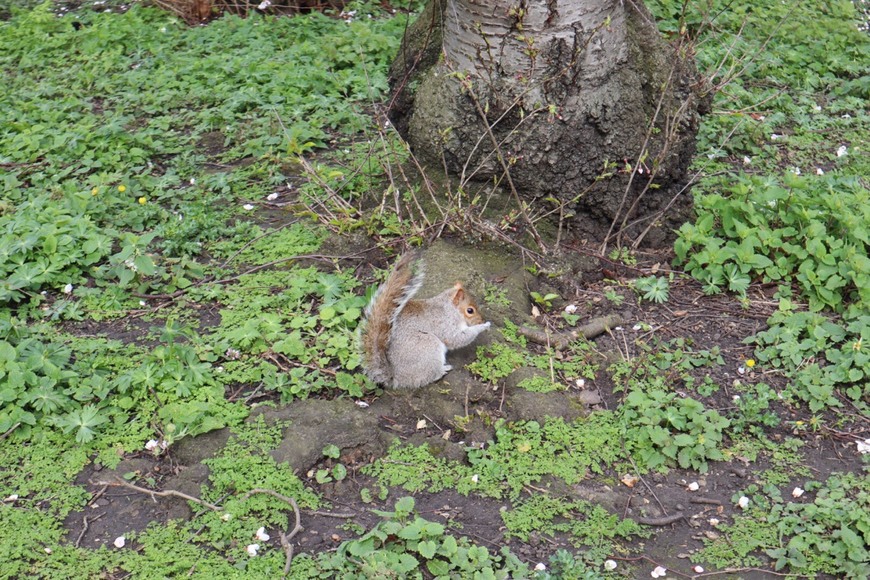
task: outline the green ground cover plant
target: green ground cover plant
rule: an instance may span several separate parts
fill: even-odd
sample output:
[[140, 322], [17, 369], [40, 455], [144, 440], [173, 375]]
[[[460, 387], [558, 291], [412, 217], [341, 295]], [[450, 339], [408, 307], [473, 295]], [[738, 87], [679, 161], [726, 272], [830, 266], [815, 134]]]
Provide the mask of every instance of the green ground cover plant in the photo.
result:
[[[274, 545], [251, 558], [244, 545], [259, 526], [287, 529], [293, 516], [285, 500], [251, 491], [260, 486], [294, 498], [304, 510], [328, 507], [324, 499], [269, 454], [288, 427], [243, 422], [261, 396], [280, 403], [313, 396], [362, 398], [378, 393], [360, 374], [353, 334], [367, 300], [354, 275], [318, 253], [329, 235], [350, 233], [420, 241], [426, 228], [385, 207], [417, 201], [420, 185], [399, 182], [393, 171], [409, 160], [409, 151], [370, 115], [386, 94], [386, 69], [397, 51], [408, 17], [362, 1], [347, 6], [357, 17], [228, 15], [196, 28], [144, 4], [66, 11], [51, 3], [0, 4], [0, 359], [0, 577], [192, 576], [202, 578], [277, 577], [285, 567], [285, 554]], [[520, 367], [541, 372], [519, 386], [542, 393], [606, 375], [623, 403], [572, 422], [556, 419], [496, 424], [493, 440], [452, 462], [427, 446], [399, 445], [367, 468], [387, 498], [387, 485], [416, 493], [446, 490], [511, 502], [502, 515], [507, 534], [524, 541], [534, 534], [566, 536], [581, 552], [555, 551], [543, 571], [414, 513], [414, 501], [401, 498], [372, 528], [320, 555], [296, 555], [291, 578], [373, 576], [598, 578], [601, 564], [648, 532], [592, 503], [529, 492], [539, 486], [563, 490], [591, 478], [618, 486], [616, 472], [705, 471], [731, 456], [770, 466], [743, 492], [751, 502], [701, 553], [709, 565], [772, 567], [784, 574], [866, 577], [870, 528], [866, 472], [838, 474], [813, 483], [800, 436], [836, 433], [853, 413], [867, 414], [870, 283], [867, 114], [869, 40], [852, 3], [647, 0], [665, 34], [692, 37], [713, 100], [702, 123], [693, 177], [697, 218], [677, 231], [676, 264], [710, 294], [726, 292], [751, 311], [762, 287], [775, 288], [776, 311], [750, 340], [757, 374], [725, 385], [709, 377], [726, 363], [719, 349], [699, 350], [687, 341], [649, 341], [604, 371], [590, 345], [579, 343], [564, 353], [535, 354], [508, 322], [503, 341], [480, 348], [472, 373], [495, 386]], [[74, 478], [92, 463], [111, 469], [155, 438], [168, 445], [226, 425], [237, 434], [208, 465], [212, 477], [199, 492], [222, 511], [204, 510], [188, 522], [157, 523], [127, 538], [136, 550], [86, 549], [74, 545], [61, 522], [92, 497]], [[679, 274], [640, 277], [632, 286], [644, 302], [668, 306]], [[134, 329], [116, 339], [99, 337], [98, 324], [125, 320]], [[349, 469], [340, 462], [315, 478], [321, 484], [347, 481]], [[639, 257], [621, 247], [610, 258], [634, 268]], [[724, 409], [701, 401], [724, 392], [737, 397]], [[806, 408], [813, 417], [798, 422], [774, 409]], [[362, 198], [381, 197], [379, 211], [359, 212]], [[548, 312], [557, 294], [532, 296]], [[807, 495], [786, 500], [797, 478]], [[487, 290], [488, 303], [504, 303], [495, 285]], [[610, 289], [604, 297], [618, 307], [625, 298]], [[771, 429], [790, 429], [792, 435], [772, 437]], [[341, 450], [327, 448], [324, 455], [337, 461]]]

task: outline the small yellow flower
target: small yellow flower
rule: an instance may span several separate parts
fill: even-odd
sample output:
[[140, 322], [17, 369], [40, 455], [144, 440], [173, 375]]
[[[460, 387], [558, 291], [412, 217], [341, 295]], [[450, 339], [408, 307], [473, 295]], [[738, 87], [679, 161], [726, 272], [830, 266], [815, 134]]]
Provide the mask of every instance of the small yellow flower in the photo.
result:
[[138, 202], [141, 206], [142, 205], [146, 204], [147, 200], [148, 199], [144, 196], [138, 198]]
[[91, 191], [92, 196], [96, 196], [99, 192], [99, 188], [98, 187], [94, 187]]
[[118, 191], [122, 193], [126, 191], [126, 186], [124, 185], [119, 185], [118, 187]]
[[857, 352], [857, 351], [861, 351], [862, 347], [862, 339], [859, 338], [853, 345], [853, 350]]
[[745, 363], [746, 367], [750, 368], [750, 369], [754, 367], [755, 366], [755, 362], [754, 359], [747, 359]]

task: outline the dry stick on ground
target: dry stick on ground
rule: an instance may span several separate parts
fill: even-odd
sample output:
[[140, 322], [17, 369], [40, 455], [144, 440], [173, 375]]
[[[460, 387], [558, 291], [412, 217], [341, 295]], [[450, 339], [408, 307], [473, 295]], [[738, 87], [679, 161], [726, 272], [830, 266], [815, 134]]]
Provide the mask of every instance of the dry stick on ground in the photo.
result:
[[294, 511], [295, 523], [293, 528], [289, 533], [279, 532], [280, 541], [286, 557], [285, 566], [283, 572], [283, 577], [286, 578], [290, 571], [291, 566], [294, 553], [294, 549], [290, 541], [298, 532], [302, 530], [300, 512], [297, 503], [294, 498], [279, 493], [269, 489], [255, 488], [246, 493], [242, 498], [243, 501], [255, 494], [263, 494], [270, 495], [287, 503], [292, 507]]
[[[247, 492], [241, 499], [245, 501], [254, 494], [268, 494], [287, 503], [294, 509], [295, 523], [293, 529], [287, 534], [279, 531], [280, 540], [286, 556], [286, 561], [284, 571], [284, 578], [289, 572], [293, 556], [293, 547], [290, 541], [298, 532], [302, 530], [300, 513], [297, 502], [293, 498], [268, 489], [255, 488]], [[119, 486], [152, 496], [165, 497], [178, 497], [206, 507], [214, 511], [222, 511], [220, 507], [185, 493], [174, 490], [157, 491], [134, 485], [116, 477], [114, 482], [108, 481], [95, 482], [99, 485], [110, 486]]]
[[541, 330], [523, 326], [518, 329], [518, 333], [533, 342], [541, 345], [550, 346], [556, 350], [564, 350], [581, 337], [591, 339], [600, 335], [625, 322], [623, 317], [615, 314], [593, 319], [587, 324], [569, 332], [551, 333], [545, 330]]
[[220, 507], [206, 501], [176, 490], [166, 490], [162, 491], [152, 490], [129, 483], [120, 478], [115, 477], [115, 481], [102, 481], [94, 482], [98, 485], [111, 486], [120, 486], [145, 494], [152, 496], [152, 500], [155, 496], [160, 497], [178, 497], [198, 504], [208, 508], [214, 511], [221, 511]]
[[21, 422], [18, 422], [0, 436], [0, 441], [1, 441], [7, 437], [18, 428], [21, 424]]
[[682, 512], [678, 512], [670, 516], [654, 517], [640, 517], [632, 518], [636, 523], [653, 526], [665, 526], [676, 522], [686, 517]]
[[76, 540], [74, 544], [74, 547], [78, 548], [85, 534], [89, 528], [90, 523], [97, 520], [104, 516], [108, 512], [103, 512], [89, 519], [87, 515], [83, 517], [83, 527]]

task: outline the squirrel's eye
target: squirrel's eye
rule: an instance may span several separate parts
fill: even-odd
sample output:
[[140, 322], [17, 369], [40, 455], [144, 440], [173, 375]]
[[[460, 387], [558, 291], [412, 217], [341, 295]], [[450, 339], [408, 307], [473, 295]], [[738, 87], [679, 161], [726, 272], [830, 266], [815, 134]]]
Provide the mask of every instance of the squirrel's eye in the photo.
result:
[[475, 309], [473, 307], [469, 307], [465, 310], [468, 315], [472, 315], [475, 313]]

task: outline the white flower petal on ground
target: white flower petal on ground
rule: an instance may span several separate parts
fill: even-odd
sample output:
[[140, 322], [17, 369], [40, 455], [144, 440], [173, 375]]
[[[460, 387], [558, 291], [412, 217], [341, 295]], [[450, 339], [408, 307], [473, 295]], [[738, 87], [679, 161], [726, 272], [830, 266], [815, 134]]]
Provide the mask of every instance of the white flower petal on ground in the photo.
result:
[[836, 152], [837, 157], [841, 157], [847, 154], [847, 147], [844, 145], [838, 148]]
[[250, 544], [246, 546], [246, 552], [252, 557], [257, 556], [258, 550], [260, 549], [260, 545], [258, 544]]
[[278, 194], [274, 192], [270, 194], [265, 198], [269, 201], [273, 201], [277, 199], [278, 198]]
[[742, 509], [746, 509], [748, 506], [750, 502], [749, 498], [746, 496], [741, 496], [738, 501], [738, 506]]
[[604, 566], [605, 570], [611, 571], [617, 568], [617, 562], [611, 559], [604, 561]]
[[537, 571], [545, 571], [546, 569], [546, 565], [543, 563], [540, 562], [536, 564], [535, 569]]
[[856, 442], [856, 447], [859, 453], [864, 454], [870, 453], [870, 439], [865, 439], [864, 441], [860, 441]]
[[254, 209], [255, 206], [251, 204], [245, 204], [241, 207], [244, 209], [249, 211]]
[[265, 532], [265, 527], [261, 527], [256, 531], [255, 535], [256, 539], [264, 542], [269, 540], [270, 539], [270, 535], [269, 534]]
[[795, 498], [798, 498], [802, 496], [805, 492], [802, 488], [798, 487], [795, 487], [792, 492], [792, 496]]
[[117, 548], [122, 548], [125, 546], [126, 540], [124, 536], [119, 536], [114, 540], [113, 545]]
[[666, 568], [662, 567], [663, 566], [658, 566], [651, 572], [651, 576], [654, 578], [661, 578], [666, 577], [667, 572]]
[[64, 294], [71, 294], [73, 290], [73, 286], [70, 282], [64, 286], [63, 291]]
[[687, 485], [687, 489], [690, 491], [698, 491], [700, 487], [699, 483], [695, 481], [692, 482]]

